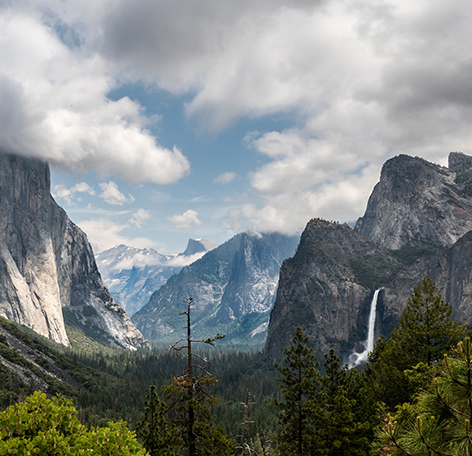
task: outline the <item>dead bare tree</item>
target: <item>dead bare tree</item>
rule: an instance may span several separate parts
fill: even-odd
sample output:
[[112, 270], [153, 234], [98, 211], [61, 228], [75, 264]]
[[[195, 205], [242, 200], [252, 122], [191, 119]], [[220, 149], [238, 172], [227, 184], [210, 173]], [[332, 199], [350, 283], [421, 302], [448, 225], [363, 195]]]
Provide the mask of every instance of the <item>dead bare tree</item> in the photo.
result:
[[[196, 456], [197, 452], [197, 436], [195, 431], [196, 415], [196, 408], [197, 404], [195, 399], [197, 392], [211, 398], [202, 386], [215, 382], [214, 377], [209, 373], [207, 369], [210, 364], [208, 360], [201, 356], [193, 352], [193, 344], [199, 343], [214, 346], [215, 341], [224, 338], [224, 335], [217, 334], [215, 337], [201, 340], [196, 340], [191, 338], [191, 313], [194, 303], [193, 297], [184, 301], [187, 305], [187, 310], [180, 313], [179, 315], [186, 315], [187, 319], [187, 336], [179, 340], [170, 348], [179, 354], [186, 349], [187, 361], [187, 368], [182, 375], [174, 379], [175, 386], [186, 390], [187, 439], [189, 456]], [[197, 370], [201, 372], [203, 376], [196, 375]], [[195, 360], [200, 360], [200, 364]]]

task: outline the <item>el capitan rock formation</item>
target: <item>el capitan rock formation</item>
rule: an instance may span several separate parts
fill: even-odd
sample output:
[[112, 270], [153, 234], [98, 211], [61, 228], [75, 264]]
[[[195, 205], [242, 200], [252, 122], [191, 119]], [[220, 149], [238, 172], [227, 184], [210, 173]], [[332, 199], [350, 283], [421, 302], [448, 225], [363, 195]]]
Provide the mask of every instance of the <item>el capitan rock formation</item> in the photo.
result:
[[64, 210], [59, 207], [50, 194], [50, 177], [48, 165], [40, 160], [0, 153], [0, 315], [29, 327], [40, 334], [66, 346], [69, 342], [64, 324], [74, 325], [89, 336], [103, 342], [127, 348], [147, 346], [147, 342], [133, 325], [123, 309], [114, 303], [98, 272], [91, 247], [85, 235], [68, 217]]

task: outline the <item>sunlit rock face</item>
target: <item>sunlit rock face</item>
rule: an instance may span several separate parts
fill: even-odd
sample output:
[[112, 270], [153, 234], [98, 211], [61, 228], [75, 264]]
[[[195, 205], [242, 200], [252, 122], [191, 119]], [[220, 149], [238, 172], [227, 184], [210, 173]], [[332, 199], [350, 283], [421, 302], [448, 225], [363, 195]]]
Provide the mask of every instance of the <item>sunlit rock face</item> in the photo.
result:
[[114, 303], [98, 272], [91, 247], [85, 235], [67, 216], [64, 210], [57, 205], [50, 194], [50, 178], [48, 164], [38, 160], [0, 153], [0, 315], [22, 324], [55, 341], [68, 346], [69, 342], [65, 329], [65, 322], [75, 326], [91, 337], [104, 342], [128, 348], [146, 346], [147, 342], [131, 322], [123, 309]]
[[296, 253], [293, 258], [284, 262], [281, 270], [277, 297], [271, 314], [266, 345], [267, 352], [275, 358], [280, 358], [284, 347], [288, 345], [296, 327], [300, 325], [308, 336], [319, 358], [333, 347], [346, 363], [350, 354], [364, 350], [362, 344], [367, 338], [370, 305], [375, 289], [380, 289], [375, 316], [375, 337], [383, 334], [389, 338], [416, 284], [427, 275], [436, 283], [443, 296], [453, 306], [453, 317], [472, 326], [472, 158], [460, 153], [450, 153], [448, 169], [418, 158], [400, 156], [387, 161], [383, 168], [380, 181], [373, 190], [366, 212], [353, 229], [346, 225], [335, 224], [320, 220], [312, 220], [307, 224]]
[[185, 267], [151, 296], [149, 303], [132, 316], [132, 320], [148, 339], [162, 343], [172, 343], [182, 337], [184, 322], [179, 313], [186, 309], [184, 301], [192, 296], [195, 303], [192, 315], [192, 333], [197, 338], [206, 338], [214, 336], [218, 332], [226, 336], [218, 345], [223, 346], [252, 347], [262, 347], [266, 337], [269, 315], [275, 299], [280, 269], [283, 260], [293, 255], [299, 238], [274, 233], [270, 234], [241, 233], [207, 253], [199, 260]]
[[468, 184], [472, 176], [468, 174], [468, 166], [467, 155], [451, 152], [449, 159], [449, 167], [445, 168], [417, 157], [401, 155], [389, 160], [384, 164], [379, 182], [375, 187], [369, 199], [365, 215], [358, 220], [355, 229], [359, 233], [372, 239], [390, 249], [400, 249], [406, 246], [428, 245], [449, 247], [472, 228], [472, 203], [471, 192]]

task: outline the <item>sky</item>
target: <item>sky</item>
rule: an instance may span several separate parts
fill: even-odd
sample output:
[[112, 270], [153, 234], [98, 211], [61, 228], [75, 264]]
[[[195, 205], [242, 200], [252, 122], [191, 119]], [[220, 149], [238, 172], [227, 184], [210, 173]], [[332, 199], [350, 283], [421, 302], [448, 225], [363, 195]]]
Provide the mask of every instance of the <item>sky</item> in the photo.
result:
[[237, 0], [0, 0], [0, 151], [41, 158], [51, 163], [52, 195], [86, 233], [96, 253], [119, 244], [155, 249], [162, 253], [182, 253], [189, 238], [207, 238], [221, 243], [241, 231], [300, 233], [310, 219], [316, 217], [350, 223], [362, 215], [385, 160], [405, 153], [445, 165], [449, 151], [472, 153], [472, 3], [465, 0]]

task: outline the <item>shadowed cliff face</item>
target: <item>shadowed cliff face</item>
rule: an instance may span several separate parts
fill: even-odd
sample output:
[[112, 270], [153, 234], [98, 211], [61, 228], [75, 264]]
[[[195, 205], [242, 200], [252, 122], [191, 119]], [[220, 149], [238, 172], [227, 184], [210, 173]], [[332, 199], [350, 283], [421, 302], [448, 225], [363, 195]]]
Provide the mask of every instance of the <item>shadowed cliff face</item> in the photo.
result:
[[90, 245], [84, 233], [70, 221], [66, 214], [55, 202], [50, 194], [49, 165], [38, 160], [4, 154], [0, 154], [0, 315], [22, 324], [55, 341], [67, 345], [68, 341], [64, 320], [96, 339], [128, 348], [144, 346], [148, 343], [133, 325], [123, 310], [114, 303], [98, 272]]
[[278, 293], [270, 319], [266, 348], [274, 358], [280, 357], [284, 347], [288, 345], [298, 325], [310, 338], [318, 354], [326, 353], [331, 348], [335, 348], [338, 354], [349, 354], [357, 343], [365, 339], [370, 304], [374, 290], [387, 284], [401, 267], [397, 259], [382, 247], [358, 234], [347, 225], [335, 224], [317, 219], [310, 221], [302, 234], [299, 246], [294, 257], [285, 261], [281, 268]]
[[309, 222], [302, 236], [296, 255], [282, 265], [277, 296], [271, 315], [265, 350], [278, 359], [299, 324], [309, 337], [320, 357], [332, 347], [345, 359], [367, 336], [368, 313], [374, 289], [382, 288], [377, 309], [376, 334], [390, 336], [416, 284], [427, 275], [435, 282], [445, 298], [453, 307], [453, 317], [472, 327], [472, 229], [472, 158], [459, 153], [451, 153], [449, 159], [449, 168], [444, 168], [419, 158], [400, 156], [389, 160], [383, 167], [381, 178], [370, 197], [366, 213], [358, 222], [354, 230], [347, 226], [315, 220]]

